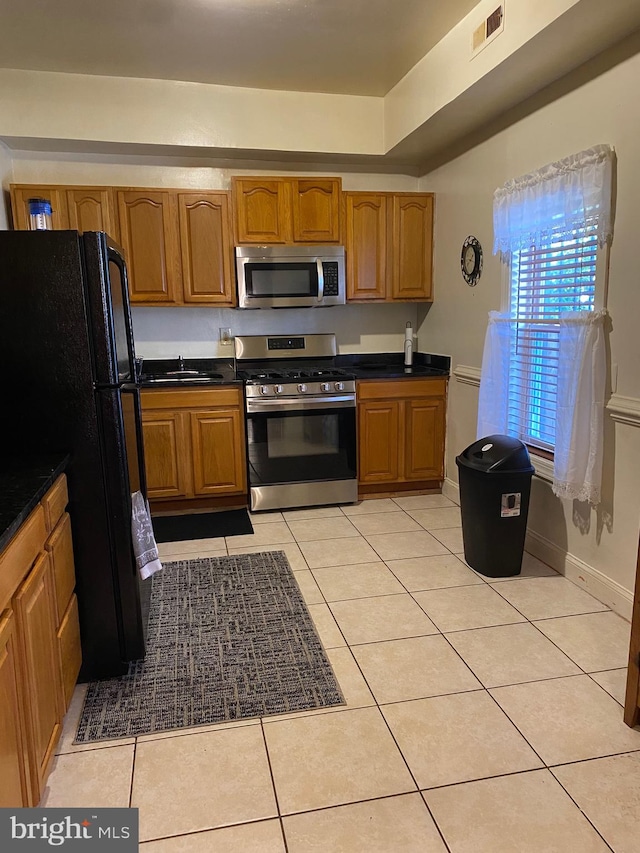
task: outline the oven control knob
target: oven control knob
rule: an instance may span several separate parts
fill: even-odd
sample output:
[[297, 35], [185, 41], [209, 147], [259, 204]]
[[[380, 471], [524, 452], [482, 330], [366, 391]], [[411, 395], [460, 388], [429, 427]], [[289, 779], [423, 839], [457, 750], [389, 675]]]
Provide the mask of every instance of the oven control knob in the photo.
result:
[[324, 383], [321, 383], [320, 388], [322, 392], [330, 392], [331, 388], [330, 383], [326, 382], [322, 382]]
[[284, 390], [282, 385], [279, 384], [274, 386], [274, 392], [277, 394], [281, 394], [283, 391]]
[[298, 391], [301, 393], [303, 393], [307, 392], [307, 386], [305, 383], [301, 383], [296, 387], [298, 387]]
[[261, 385], [260, 388], [260, 394], [263, 395], [267, 395], [269, 392], [269, 386], [265, 385]]
[[335, 383], [335, 390], [338, 391], [344, 391], [344, 387], [345, 387], [343, 382], [340, 381]]

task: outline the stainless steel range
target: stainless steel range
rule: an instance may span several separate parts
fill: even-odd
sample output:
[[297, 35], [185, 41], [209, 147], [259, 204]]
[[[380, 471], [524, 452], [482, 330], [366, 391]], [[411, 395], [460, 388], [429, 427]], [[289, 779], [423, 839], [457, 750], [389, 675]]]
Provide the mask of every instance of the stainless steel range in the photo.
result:
[[355, 380], [352, 375], [335, 367], [336, 343], [334, 334], [306, 335], [240, 336], [235, 338], [236, 374], [245, 381], [248, 460], [251, 511], [355, 502], [357, 498], [357, 469]]

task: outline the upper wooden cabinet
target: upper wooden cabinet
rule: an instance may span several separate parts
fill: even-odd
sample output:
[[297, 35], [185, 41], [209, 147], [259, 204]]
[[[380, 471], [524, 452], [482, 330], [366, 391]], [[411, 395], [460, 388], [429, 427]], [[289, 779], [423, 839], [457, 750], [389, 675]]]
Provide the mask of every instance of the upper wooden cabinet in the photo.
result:
[[189, 191], [119, 187], [55, 186], [22, 185], [10, 186], [14, 226], [23, 230], [29, 229], [28, 198], [39, 197], [51, 200], [53, 229], [104, 230], [123, 247], [128, 266], [131, 303], [139, 305], [161, 305], [208, 304], [230, 306], [235, 305], [235, 281], [233, 263], [230, 193], [226, 191]]
[[347, 301], [432, 301], [433, 199], [433, 194], [345, 192], [344, 197], [347, 267]]
[[29, 230], [28, 199], [37, 197], [49, 200], [52, 206], [52, 222], [54, 230], [71, 229], [81, 231], [105, 231], [117, 242], [119, 237], [114, 190], [110, 187], [78, 186], [44, 186], [15, 184], [10, 187], [14, 227], [18, 230]]
[[306, 244], [339, 243], [341, 238], [341, 182], [341, 178], [285, 177], [272, 177], [256, 178], [232, 177], [232, 191], [235, 214], [235, 230], [236, 242], [240, 244]]
[[233, 274], [229, 195], [225, 192], [178, 193], [178, 203], [182, 264], [183, 296], [186, 303], [228, 305], [233, 303]]
[[433, 212], [433, 194], [403, 194], [393, 196], [392, 203], [391, 242], [390, 246], [391, 262], [391, 295], [393, 300], [432, 300]]
[[233, 305], [235, 296], [230, 229], [229, 194], [224, 192], [119, 189], [117, 193], [122, 243], [128, 264], [132, 304], [163, 305], [202, 304]]
[[381, 194], [363, 193], [345, 193], [345, 213], [347, 280], [347, 300], [385, 301], [387, 294], [387, 197]]
[[336, 243], [340, 241], [340, 207], [341, 181], [337, 178], [294, 178], [291, 182], [292, 214], [292, 242], [297, 243]]
[[29, 213], [28, 200], [32, 198], [41, 198], [50, 201], [52, 208], [52, 223], [55, 230], [69, 229], [69, 225], [66, 192], [64, 187], [11, 184], [10, 188], [13, 223], [15, 230], [29, 230]]
[[69, 228], [82, 232], [89, 231], [104, 231], [119, 243], [119, 234], [113, 189], [108, 187], [79, 187], [77, 188], [67, 188], [66, 194]]
[[290, 242], [290, 198], [289, 187], [283, 179], [258, 179], [232, 178], [232, 191], [235, 209], [237, 243], [275, 244]]
[[176, 195], [164, 190], [117, 190], [117, 197], [120, 225], [120, 240], [126, 256], [129, 276], [131, 303], [153, 303], [176, 304], [182, 301], [182, 283], [177, 205]]

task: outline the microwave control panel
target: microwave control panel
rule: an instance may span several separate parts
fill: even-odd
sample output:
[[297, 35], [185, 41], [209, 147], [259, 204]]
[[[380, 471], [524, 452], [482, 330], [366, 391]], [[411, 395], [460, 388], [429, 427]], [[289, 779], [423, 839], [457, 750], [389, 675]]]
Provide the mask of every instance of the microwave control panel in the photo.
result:
[[329, 262], [325, 261], [322, 263], [324, 279], [324, 296], [338, 296], [338, 263], [333, 261]]

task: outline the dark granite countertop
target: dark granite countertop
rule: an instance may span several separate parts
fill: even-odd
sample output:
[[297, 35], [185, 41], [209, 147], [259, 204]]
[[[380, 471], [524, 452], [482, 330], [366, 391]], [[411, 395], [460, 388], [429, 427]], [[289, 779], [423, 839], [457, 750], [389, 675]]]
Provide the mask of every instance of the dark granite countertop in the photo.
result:
[[411, 367], [404, 367], [404, 353], [395, 352], [393, 353], [375, 353], [339, 355], [336, 360], [337, 367], [353, 372], [357, 379], [396, 379], [405, 378], [448, 377], [450, 372], [450, 358], [446, 356], [421, 353], [415, 353]]
[[4, 549], [19, 528], [56, 480], [59, 475], [67, 468], [68, 456], [61, 455], [33, 456], [33, 457], [12, 459], [9, 463], [5, 460], [0, 471], [0, 550]]
[[[450, 357], [419, 352], [414, 354], [412, 367], [405, 367], [403, 352], [388, 353], [345, 354], [336, 356], [336, 366], [354, 374], [357, 379], [447, 377], [450, 372]], [[185, 358], [180, 363], [186, 372], [181, 377], [173, 379], [167, 376], [167, 371], [177, 371], [179, 364], [178, 359], [144, 359], [142, 364], [141, 387], [148, 388], [205, 387], [234, 384], [242, 384], [237, 378], [233, 359], [191, 359]], [[199, 371], [203, 378], [189, 378], [187, 370]], [[160, 376], [162, 381], [154, 380], [153, 376]]]

